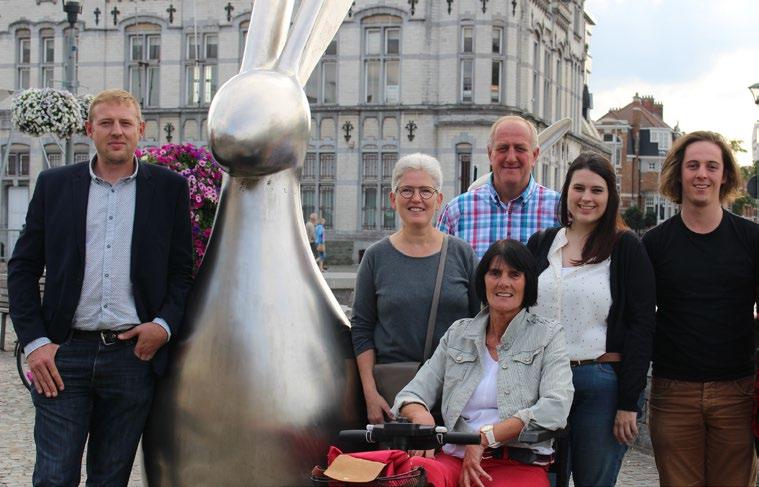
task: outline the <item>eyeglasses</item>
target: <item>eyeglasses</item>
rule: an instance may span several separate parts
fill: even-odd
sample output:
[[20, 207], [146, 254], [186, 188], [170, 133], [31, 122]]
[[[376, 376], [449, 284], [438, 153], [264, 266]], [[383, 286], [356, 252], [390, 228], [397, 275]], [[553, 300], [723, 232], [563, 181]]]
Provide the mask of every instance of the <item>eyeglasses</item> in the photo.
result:
[[430, 187], [424, 186], [417, 188], [409, 186], [405, 186], [397, 189], [395, 192], [405, 199], [411, 199], [417, 191], [423, 200], [428, 200], [434, 196], [439, 191], [435, 189]]

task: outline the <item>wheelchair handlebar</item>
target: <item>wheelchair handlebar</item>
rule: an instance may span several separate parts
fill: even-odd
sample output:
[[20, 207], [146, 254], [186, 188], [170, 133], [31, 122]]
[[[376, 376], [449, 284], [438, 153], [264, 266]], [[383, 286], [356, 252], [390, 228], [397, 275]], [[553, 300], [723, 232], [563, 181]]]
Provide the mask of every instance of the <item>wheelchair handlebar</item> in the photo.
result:
[[413, 424], [402, 418], [398, 421], [394, 421], [383, 424], [369, 425], [363, 430], [344, 430], [339, 433], [339, 441], [355, 444], [378, 444], [380, 449], [418, 450], [431, 449], [441, 446], [447, 443], [454, 444], [480, 444], [481, 438], [479, 433], [472, 433], [450, 432], [444, 427], [428, 425]]

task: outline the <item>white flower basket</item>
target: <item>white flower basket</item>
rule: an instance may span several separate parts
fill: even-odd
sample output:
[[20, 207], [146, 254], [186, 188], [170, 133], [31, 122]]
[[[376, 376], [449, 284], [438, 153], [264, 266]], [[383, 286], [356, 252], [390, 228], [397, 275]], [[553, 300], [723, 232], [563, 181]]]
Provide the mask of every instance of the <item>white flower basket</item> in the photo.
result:
[[86, 135], [86, 130], [84, 122], [88, 120], [89, 113], [89, 109], [94, 96], [90, 94], [77, 96], [77, 100], [79, 105], [80, 112], [82, 119], [82, 124], [77, 132], [82, 135]]
[[29, 135], [37, 137], [49, 133], [61, 138], [67, 138], [79, 131], [83, 130], [83, 110], [82, 105], [76, 97], [67, 91], [46, 88], [42, 89], [29, 89], [22, 92], [13, 99], [11, 107], [13, 125], [19, 130]]

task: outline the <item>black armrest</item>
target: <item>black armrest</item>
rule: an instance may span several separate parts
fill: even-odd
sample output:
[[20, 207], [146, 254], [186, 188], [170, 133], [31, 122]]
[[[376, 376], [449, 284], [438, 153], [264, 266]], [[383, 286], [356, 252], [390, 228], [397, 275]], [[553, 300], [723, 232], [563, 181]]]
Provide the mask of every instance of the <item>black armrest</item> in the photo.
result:
[[556, 430], [550, 430], [538, 427], [531, 428], [525, 428], [521, 431], [517, 441], [524, 443], [538, 443], [553, 439], [559, 439], [567, 436], [568, 432], [568, 428]]

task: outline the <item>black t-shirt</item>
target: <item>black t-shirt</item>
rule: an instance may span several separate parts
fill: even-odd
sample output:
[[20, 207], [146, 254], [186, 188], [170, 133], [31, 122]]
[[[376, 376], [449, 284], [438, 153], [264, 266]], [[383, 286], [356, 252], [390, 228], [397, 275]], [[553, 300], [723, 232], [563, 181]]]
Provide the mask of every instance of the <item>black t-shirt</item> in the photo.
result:
[[723, 217], [718, 227], [709, 234], [694, 233], [687, 228], [678, 214], [647, 233], [643, 239], [655, 272], [657, 301], [656, 328], [653, 355], [653, 376], [678, 380], [702, 382], [734, 379], [754, 375], [754, 361], [753, 313], [759, 279], [759, 225], [723, 210]]

